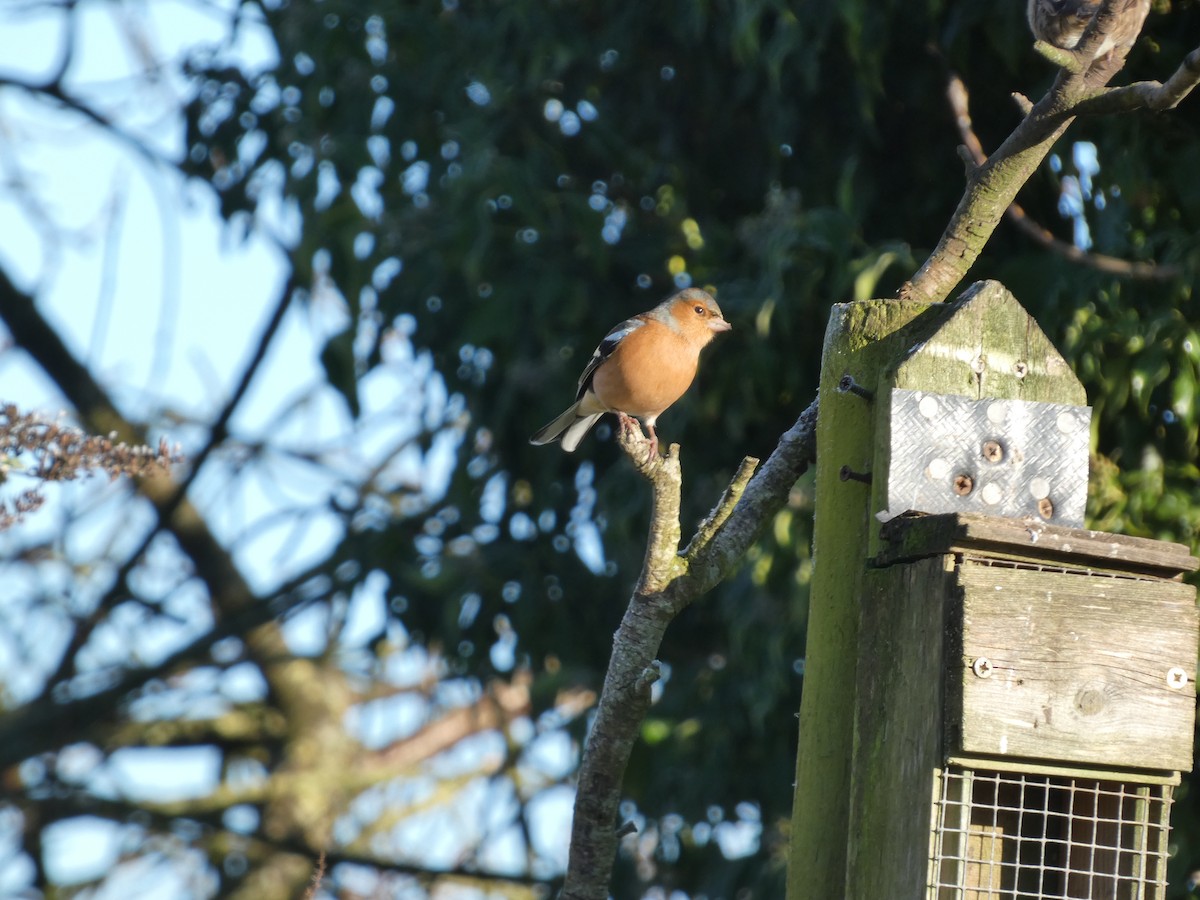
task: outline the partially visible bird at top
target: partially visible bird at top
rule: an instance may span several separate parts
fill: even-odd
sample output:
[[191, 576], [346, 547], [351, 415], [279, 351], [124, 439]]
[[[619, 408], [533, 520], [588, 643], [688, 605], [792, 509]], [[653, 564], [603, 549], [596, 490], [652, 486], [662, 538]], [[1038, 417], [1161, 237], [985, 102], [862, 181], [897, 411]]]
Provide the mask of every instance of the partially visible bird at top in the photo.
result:
[[601, 341], [579, 379], [575, 403], [529, 438], [535, 446], [560, 440], [565, 451], [572, 452], [603, 413], [610, 412], [641, 419], [650, 435], [649, 460], [659, 451], [655, 426], [658, 417], [685, 393], [696, 375], [701, 350], [719, 333], [731, 329], [714, 298], [702, 289], [687, 288], [669, 297], [653, 309], [620, 323]]
[[[1034, 38], [1061, 49], [1071, 50], [1075, 48], [1091, 20], [1101, 5], [1101, 0], [1028, 0], [1027, 16]], [[1150, 7], [1150, 0], [1118, 0], [1115, 7], [1116, 18], [1113, 27], [1093, 57], [1099, 59], [1117, 50], [1123, 57], [1136, 40]]]

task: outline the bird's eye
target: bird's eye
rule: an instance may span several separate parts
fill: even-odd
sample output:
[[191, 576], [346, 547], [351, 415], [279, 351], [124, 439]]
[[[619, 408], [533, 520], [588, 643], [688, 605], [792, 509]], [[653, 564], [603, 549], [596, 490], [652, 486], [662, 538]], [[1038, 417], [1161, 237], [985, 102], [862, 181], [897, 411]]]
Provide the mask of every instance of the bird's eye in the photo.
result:
[[693, 307], [694, 311], [697, 315], [704, 315], [707, 309], [702, 305], [697, 305]]

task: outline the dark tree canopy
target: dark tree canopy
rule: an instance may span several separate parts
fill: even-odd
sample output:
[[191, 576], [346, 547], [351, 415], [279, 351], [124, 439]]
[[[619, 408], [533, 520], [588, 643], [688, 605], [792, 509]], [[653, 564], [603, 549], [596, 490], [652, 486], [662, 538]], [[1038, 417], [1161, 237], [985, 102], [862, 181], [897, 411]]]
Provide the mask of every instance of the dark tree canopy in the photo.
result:
[[[685, 522], [703, 516], [744, 455], [765, 456], [814, 395], [827, 312], [832, 302], [894, 295], [936, 242], [963, 189], [960, 137], [946, 89], [959, 76], [985, 152], [1020, 120], [1011, 93], [1039, 96], [1054, 72], [1032, 49], [1022, 2], [887, 0], [881, 2], [547, 3], [542, 0], [376, 4], [329, 1], [241, 6], [238, 15], [263, 16], [280, 52], [278, 67], [255, 73], [229, 68], [216, 50], [190, 59], [185, 174], [213, 186], [236, 229], [270, 228], [284, 236], [297, 304], [342, 298], [352, 324], [328, 341], [321, 358], [330, 383], [355, 412], [362, 383], [377, 369], [397, 366], [414, 391], [396, 399], [396, 414], [412, 421], [409, 454], [447, 474], [422, 484], [376, 479], [333, 501], [347, 528], [320, 571], [352, 586], [372, 573], [385, 574], [391, 611], [412, 644], [445, 656], [445, 677], [488, 686], [527, 671], [534, 719], [569, 691], [597, 689], [645, 542], [647, 491], [619, 454], [607, 421], [572, 456], [526, 439], [570, 401], [579, 371], [606, 329], [688, 283], [714, 290], [734, 330], [706, 352], [696, 385], [659, 423], [660, 436], [683, 447]], [[1078, 264], [1002, 224], [971, 276], [1002, 280], [1074, 364], [1094, 406], [1092, 526], [1195, 544], [1200, 523], [1200, 336], [1195, 295], [1200, 267], [1200, 131], [1193, 97], [1174, 113], [1082, 119], [1019, 198], [1030, 217], [1069, 243], [1084, 223], [1094, 252], [1179, 269], [1173, 279], [1122, 276]], [[660, 654], [667, 674], [625, 781], [632, 815], [645, 816], [640, 858], [623, 852], [613, 895], [640, 896], [652, 885], [711, 897], [780, 896], [803, 672], [811, 501], [805, 478], [742, 570], [673, 624]], [[1117, 82], [1167, 77], [1200, 35], [1200, 6], [1190, 0], [1160, 0]], [[1197, 814], [1185, 793], [1178, 807], [1174, 885], [1200, 860]], [[588, 720], [580, 714], [563, 724], [578, 743]], [[313, 850], [292, 833], [279, 847], [303, 855]], [[536, 869], [518, 876], [549, 881], [561, 873]]]

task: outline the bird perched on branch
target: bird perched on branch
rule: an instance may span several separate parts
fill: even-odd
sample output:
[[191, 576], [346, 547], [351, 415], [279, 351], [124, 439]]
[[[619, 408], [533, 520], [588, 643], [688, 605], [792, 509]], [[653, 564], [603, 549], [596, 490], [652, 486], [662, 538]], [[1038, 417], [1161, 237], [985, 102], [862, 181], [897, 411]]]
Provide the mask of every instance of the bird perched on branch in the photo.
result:
[[[1101, 0], [1028, 0], [1027, 17], [1035, 38], [1060, 49], [1074, 50], [1092, 18], [1102, 5]], [[1114, 5], [1114, 23], [1092, 59], [1099, 59], [1110, 54], [1118, 54], [1123, 58], [1137, 38], [1150, 7], [1150, 0], [1118, 0]]]
[[640, 418], [651, 436], [650, 459], [657, 453], [658, 443], [655, 427], [657, 418], [686, 392], [696, 375], [700, 352], [717, 334], [731, 329], [714, 298], [702, 289], [688, 288], [671, 296], [651, 310], [620, 323], [601, 341], [579, 379], [575, 403], [530, 438], [531, 444], [540, 445], [561, 439], [563, 449], [571, 453], [603, 413], [610, 412]]

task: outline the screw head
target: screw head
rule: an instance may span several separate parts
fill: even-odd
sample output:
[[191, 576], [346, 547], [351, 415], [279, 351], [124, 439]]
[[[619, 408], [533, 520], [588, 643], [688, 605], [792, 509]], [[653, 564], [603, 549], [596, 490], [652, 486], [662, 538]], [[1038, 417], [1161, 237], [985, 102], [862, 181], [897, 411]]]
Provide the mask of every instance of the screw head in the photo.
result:
[[952, 488], [955, 494], [959, 496], [967, 496], [972, 492], [974, 485], [972, 477], [968, 474], [964, 473], [960, 473], [954, 477], [952, 484]]
[[839, 479], [844, 482], [849, 481], [854, 481], [866, 484], [870, 484], [872, 481], [871, 473], [855, 472], [847, 465], [843, 465], [839, 471]]
[[1188, 677], [1186, 671], [1181, 667], [1173, 667], [1168, 670], [1166, 677], [1167, 684], [1169, 688], [1176, 690], [1183, 688], [1188, 682]]
[[1054, 506], [1052, 501], [1047, 497], [1043, 497], [1038, 501], [1037, 506], [1039, 515], [1044, 519], [1048, 520], [1052, 518], [1054, 514]]
[[997, 440], [988, 440], [983, 443], [981, 451], [983, 457], [988, 463], [996, 464], [1002, 462], [1005, 455], [1003, 446]]
[[978, 657], [972, 663], [971, 670], [978, 678], [986, 678], [990, 677], [994, 670], [994, 666], [987, 657]]

